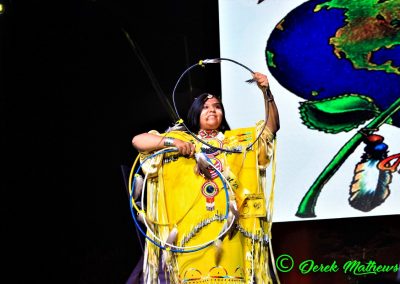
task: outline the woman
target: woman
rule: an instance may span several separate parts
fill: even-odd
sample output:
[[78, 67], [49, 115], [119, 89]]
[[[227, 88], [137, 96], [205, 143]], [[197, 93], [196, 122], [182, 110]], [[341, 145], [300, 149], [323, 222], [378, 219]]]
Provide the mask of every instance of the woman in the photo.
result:
[[[220, 100], [211, 94], [203, 94], [196, 99], [189, 110], [188, 119], [189, 129], [197, 134], [197, 139], [188, 133], [181, 131], [172, 131], [162, 134], [153, 131], [135, 136], [132, 141], [133, 145], [141, 154], [141, 159], [146, 161], [141, 168], [147, 177], [147, 221], [152, 230], [151, 238], [155, 235], [161, 240], [174, 245], [172, 248], [187, 248], [190, 252], [172, 252], [168, 250], [161, 250], [153, 243], [147, 241], [144, 267], [145, 283], [157, 283], [160, 259], [171, 283], [272, 283], [268, 262], [268, 246], [270, 238], [272, 200], [266, 190], [265, 171], [270, 162], [274, 147], [274, 137], [279, 128], [279, 114], [272, 95], [268, 96], [269, 84], [266, 76], [257, 72], [252, 76], [263, 93], [268, 114], [265, 125], [262, 121], [253, 127], [230, 130], [225, 118], [224, 108]], [[147, 159], [153, 152], [170, 147], [175, 147], [177, 151], [165, 153], [152, 159]], [[213, 245], [205, 246], [213, 241]]]

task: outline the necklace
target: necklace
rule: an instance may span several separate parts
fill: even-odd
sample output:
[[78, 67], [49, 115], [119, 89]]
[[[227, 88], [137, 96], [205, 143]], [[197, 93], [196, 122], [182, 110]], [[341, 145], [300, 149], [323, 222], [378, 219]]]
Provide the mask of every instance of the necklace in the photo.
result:
[[217, 130], [206, 130], [200, 129], [202, 130], [199, 130], [198, 134], [200, 137], [201, 138], [205, 139], [209, 138], [213, 138], [217, 136], [219, 133], [219, 131]]
[[206, 140], [208, 145], [203, 144], [201, 147], [201, 151], [209, 156], [210, 155], [215, 156], [219, 154], [220, 152], [218, 148], [222, 148], [223, 146], [224, 135], [223, 133], [218, 131], [219, 130], [201, 130], [203, 129], [199, 130], [198, 137], [204, 140]]

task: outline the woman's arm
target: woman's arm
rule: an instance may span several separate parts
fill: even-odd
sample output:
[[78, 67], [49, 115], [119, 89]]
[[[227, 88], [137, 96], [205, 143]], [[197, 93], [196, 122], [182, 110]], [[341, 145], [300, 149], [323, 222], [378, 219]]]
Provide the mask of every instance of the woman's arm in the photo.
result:
[[280, 127], [279, 114], [279, 113], [273, 97], [271, 92], [269, 96], [264, 96], [265, 106], [266, 109], [268, 109], [268, 116], [266, 119], [267, 123], [266, 128], [267, 126], [270, 131], [274, 136]]
[[166, 136], [161, 136], [149, 133], [142, 133], [133, 137], [132, 142], [133, 147], [140, 152], [149, 152], [158, 150], [169, 147], [176, 147], [181, 155], [185, 155], [192, 156], [194, 155], [195, 147], [192, 143], [183, 141], [179, 139], [173, 138]]
[[262, 91], [264, 96], [265, 107], [268, 111], [266, 119], [267, 124], [266, 125], [274, 136], [279, 129], [280, 128], [279, 115], [278, 109], [276, 105], [273, 97], [272, 94], [269, 89], [269, 84], [267, 76], [261, 73], [257, 72], [256, 71], [253, 75], [254, 80], [256, 81], [259, 87]]

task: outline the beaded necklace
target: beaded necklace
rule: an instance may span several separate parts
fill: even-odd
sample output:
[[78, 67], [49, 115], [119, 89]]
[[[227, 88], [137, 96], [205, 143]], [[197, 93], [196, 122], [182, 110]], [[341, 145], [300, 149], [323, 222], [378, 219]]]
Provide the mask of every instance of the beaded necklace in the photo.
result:
[[217, 170], [222, 173], [223, 168], [221, 160], [216, 157], [220, 152], [219, 148], [223, 147], [223, 142], [224, 137], [223, 133], [216, 130], [200, 130], [198, 134], [199, 137], [204, 140], [210, 145], [216, 147], [214, 148], [203, 144], [201, 147], [201, 152], [205, 154], [210, 163], [212, 163], [215, 169], [211, 167], [207, 168], [211, 176], [211, 179], [207, 179], [204, 175], [200, 173], [205, 180], [201, 188], [201, 192], [206, 199], [206, 209], [209, 211], [213, 211], [215, 207], [214, 198], [219, 193], [219, 189], [217, 185], [214, 181], [218, 176]]

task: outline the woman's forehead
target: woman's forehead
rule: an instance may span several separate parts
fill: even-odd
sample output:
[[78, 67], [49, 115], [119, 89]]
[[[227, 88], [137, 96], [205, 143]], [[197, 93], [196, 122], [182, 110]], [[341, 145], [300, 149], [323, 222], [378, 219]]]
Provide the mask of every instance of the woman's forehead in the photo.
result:
[[217, 98], [213, 97], [211, 98], [206, 100], [204, 104], [205, 105], [221, 104], [220, 103], [220, 102]]

